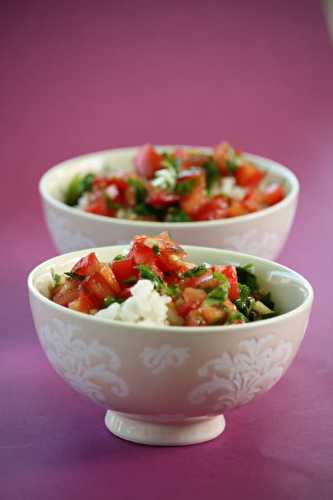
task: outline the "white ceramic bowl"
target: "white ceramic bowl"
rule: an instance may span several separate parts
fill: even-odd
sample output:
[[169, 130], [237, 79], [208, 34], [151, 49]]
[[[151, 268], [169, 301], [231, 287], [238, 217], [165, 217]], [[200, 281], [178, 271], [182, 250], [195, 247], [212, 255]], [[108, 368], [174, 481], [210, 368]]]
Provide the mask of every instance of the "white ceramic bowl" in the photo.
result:
[[[269, 173], [269, 177], [283, 182], [287, 193], [285, 199], [273, 206], [252, 214], [226, 219], [211, 221], [179, 223], [166, 223], [124, 220], [91, 214], [63, 204], [64, 193], [73, 175], [79, 172], [85, 173], [98, 171], [105, 164], [115, 167], [132, 170], [132, 160], [138, 148], [122, 148], [86, 155], [65, 161], [47, 171], [41, 179], [39, 187], [46, 219], [53, 240], [60, 253], [66, 252], [83, 248], [126, 243], [138, 234], [156, 234], [169, 229], [174, 239], [182, 244], [209, 246], [215, 248], [222, 248], [244, 252], [270, 259], [275, 259], [285, 243], [294, 218], [298, 197], [299, 185], [296, 177], [289, 169], [273, 161], [257, 156], [247, 154], [246, 157], [254, 162]], [[160, 146], [159, 150], [172, 150], [177, 146]], [[198, 148], [205, 151], [211, 152], [210, 148]]]
[[[75, 389], [108, 409], [106, 416], [106, 425], [116, 435], [138, 443], [165, 445], [183, 445], [206, 441], [219, 435], [224, 429], [224, 412], [249, 402], [268, 390], [280, 379], [292, 361], [301, 343], [307, 326], [313, 298], [312, 286], [300, 275], [281, 265], [262, 259], [234, 252], [196, 247], [185, 247], [192, 261], [198, 262], [245, 264], [253, 262], [260, 283], [268, 285], [278, 308], [283, 314], [275, 318], [246, 324], [217, 327], [154, 327], [140, 326], [84, 315], [55, 304], [45, 296], [50, 282], [50, 267], [61, 273], [68, 270], [87, 250], [59, 256], [43, 263], [33, 270], [28, 279], [31, 306], [35, 325], [42, 346], [51, 364], [61, 377]], [[123, 249], [119, 246], [95, 249], [99, 260], [109, 261]]]

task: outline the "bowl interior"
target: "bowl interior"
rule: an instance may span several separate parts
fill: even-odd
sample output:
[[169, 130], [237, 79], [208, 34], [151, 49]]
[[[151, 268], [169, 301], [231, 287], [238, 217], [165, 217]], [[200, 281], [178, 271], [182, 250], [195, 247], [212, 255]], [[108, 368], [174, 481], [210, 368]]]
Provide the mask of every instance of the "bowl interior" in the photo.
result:
[[[244, 265], [250, 263], [254, 265], [256, 275], [260, 286], [270, 292], [278, 310], [282, 314], [287, 313], [301, 307], [307, 302], [312, 300], [312, 289], [310, 284], [299, 274], [289, 269], [274, 262], [248, 255], [229, 251], [198, 247], [190, 247], [185, 246], [189, 259], [195, 263], [225, 264]], [[82, 250], [56, 257], [45, 262], [33, 270], [29, 277], [29, 285], [33, 292], [46, 297], [51, 283], [51, 269], [60, 274], [64, 272], [69, 271], [79, 258], [87, 254], [90, 250]], [[103, 261], [110, 262], [113, 258], [124, 250], [125, 246], [114, 246], [94, 249], [99, 259]], [[76, 315], [81, 313], [67, 310], [71, 313]], [[56, 307], [62, 307], [55, 304], [51, 303]], [[274, 321], [274, 318], [265, 321]], [[226, 328], [232, 328], [232, 326], [227, 326]]]
[[[104, 170], [108, 172], [116, 173], [121, 172], [128, 172], [133, 170], [133, 159], [139, 147], [133, 147], [131, 148], [122, 148], [85, 155], [65, 161], [52, 168], [42, 177], [41, 184], [41, 190], [44, 195], [47, 194], [57, 201], [63, 202], [65, 191], [72, 177], [77, 173], [100, 172]], [[268, 172], [268, 181], [275, 180], [283, 183], [286, 191], [287, 197], [299, 188], [296, 177], [285, 167], [271, 160], [254, 155], [249, 154], [245, 154], [245, 157], [254, 162], [262, 169]], [[157, 146], [158, 151], [170, 151], [179, 146]], [[212, 149], [198, 146], [194, 148], [210, 153]], [[193, 146], [181, 146], [184, 148], [193, 149]]]

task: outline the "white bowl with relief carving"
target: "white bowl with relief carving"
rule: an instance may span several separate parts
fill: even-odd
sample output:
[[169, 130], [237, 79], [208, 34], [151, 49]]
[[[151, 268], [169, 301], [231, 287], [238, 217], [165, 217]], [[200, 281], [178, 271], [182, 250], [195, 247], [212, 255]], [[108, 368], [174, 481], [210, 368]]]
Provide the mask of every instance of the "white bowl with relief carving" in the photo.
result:
[[[99, 318], [79, 313], [58, 305], [47, 298], [51, 267], [58, 273], [68, 271], [87, 250], [63, 255], [44, 262], [31, 272], [28, 282], [33, 318], [40, 342], [51, 364], [61, 377], [76, 390], [107, 408], [105, 423], [115, 435], [134, 442], [156, 445], [182, 445], [202, 442], [216, 438], [225, 428], [224, 413], [253, 400], [273, 387], [283, 375], [292, 361], [301, 343], [308, 323], [313, 297], [311, 285], [300, 275], [279, 264], [251, 256], [229, 251], [196, 247], [185, 247], [192, 262], [207, 262], [216, 264], [229, 263], [240, 265], [253, 263], [260, 284], [270, 290], [280, 316], [262, 321], [238, 325], [207, 327], [143, 326]], [[94, 249], [100, 261], [111, 261], [123, 248], [118, 246]]]
[[[247, 154], [246, 157], [268, 173], [268, 179], [280, 181], [284, 186], [287, 195], [283, 200], [275, 205], [251, 214], [231, 218], [210, 221], [175, 223], [140, 221], [112, 218], [88, 213], [73, 207], [68, 206], [63, 202], [65, 191], [73, 175], [79, 173], [98, 172], [106, 165], [111, 169], [133, 170], [132, 162], [138, 147], [115, 149], [82, 156], [65, 161], [47, 171], [41, 179], [39, 187], [45, 216], [50, 233], [58, 250], [62, 253], [83, 248], [127, 243], [137, 234], [156, 234], [169, 229], [174, 239], [182, 244], [207, 246], [215, 248], [223, 248], [252, 254], [263, 258], [274, 259], [278, 256], [289, 234], [296, 210], [299, 188], [297, 178], [289, 169], [271, 160], [258, 156]], [[156, 148], [161, 151], [172, 150], [178, 146], [163, 146]], [[211, 152], [211, 149], [200, 147], [202, 151]]]

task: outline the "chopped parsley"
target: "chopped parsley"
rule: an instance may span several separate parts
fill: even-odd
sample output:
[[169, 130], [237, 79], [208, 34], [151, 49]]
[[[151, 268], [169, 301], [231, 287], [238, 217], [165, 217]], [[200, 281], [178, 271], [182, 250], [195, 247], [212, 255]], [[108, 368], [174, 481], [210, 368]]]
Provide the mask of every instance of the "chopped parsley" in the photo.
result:
[[191, 218], [181, 209], [177, 207], [172, 207], [168, 209], [167, 217], [167, 221], [172, 222], [187, 222], [191, 221]]
[[235, 304], [238, 310], [248, 319], [250, 319], [250, 314], [253, 308], [255, 303], [255, 299], [251, 296], [250, 295], [251, 292], [249, 286], [240, 283], [239, 286], [240, 292], [240, 296], [239, 298], [235, 300]]
[[220, 174], [219, 169], [216, 163], [213, 159], [210, 159], [202, 165], [202, 168], [204, 168], [206, 176], [207, 191], [210, 193], [214, 184], [220, 179]]
[[105, 297], [103, 301], [103, 308], [107, 308], [108, 307], [114, 303], [121, 303], [122, 301], [121, 299], [117, 299], [111, 295], [106, 297]]
[[180, 196], [184, 196], [190, 194], [192, 191], [196, 183], [195, 179], [189, 179], [177, 183], [175, 187], [175, 193], [179, 194]]
[[227, 281], [226, 279], [227, 283], [222, 283], [215, 288], [210, 292], [208, 294], [203, 304], [207, 306], [219, 306], [223, 305], [224, 302], [228, 296], [229, 284], [228, 279]]
[[255, 293], [258, 289], [258, 284], [257, 279], [254, 273], [253, 272], [253, 266], [252, 264], [248, 264], [244, 266], [240, 266], [236, 267], [238, 280], [240, 284], [247, 285], [249, 288], [251, 293]]
[[80, 275], [74, 272], [66, 272], [64, 273], [68, 278], [76, 280], [80, 280], [81, 281], [85, 279], [85, 276]]
[[190, 278], [201, 275], [202, 274], [208, 270], [209, 266], [205, 263], [204, 263], [190, 269], [183, 273], [182, 277], [185, 279]]
[[160, 253], [160, 249], [158, 245], [156, 244], [155, 243], [152, 247], [152, 249], [155, 255], [159, 255]]
[[74, 176], [69, 184], [65, 194], [65, 203], [70, 206], [76, 206], [81, 196], [86, 192], [91, 192], [93, 185], [93, 181], [95, 177], [95, 174], [89, 173], [84, 176], [77, 174]]
[[137, 281], [137, 277], [135, 276], [130, 276], [130, 277], [124, 280], [122, 280], [122, 283], [127, 286], [132, 285], [134, 285]]
[[51, 274], [54, 286], [58, 286], [61, 282], [61, 275], [60, 275], [54, 271], [53, 267], [51, 270]]
[[115, 256], [113, 260], [115, 261], [119, 261], [124, 260], [128, 257], [127, 256], [120, 254], [119, 254]]
[[156, 287], [158, 287], [162, 285], [163, 284], [163, 280], [148, 266], [144, 264], [141, 264], [137, 266], [137, 267], [139, 271], [141, 280], [142, 279], [147, 279], [153, 282]]

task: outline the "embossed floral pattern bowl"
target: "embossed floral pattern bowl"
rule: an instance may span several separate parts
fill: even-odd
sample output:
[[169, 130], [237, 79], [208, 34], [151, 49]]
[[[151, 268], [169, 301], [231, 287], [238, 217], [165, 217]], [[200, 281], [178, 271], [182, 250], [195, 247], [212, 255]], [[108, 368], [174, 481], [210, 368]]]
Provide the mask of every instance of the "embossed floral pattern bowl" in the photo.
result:
[[[275, 259], [285, 243], [294, 218], [298, 197], [299, 185], [296, 177], [289, 169], [271, 160], [252, 155], [244, 155], [250, 160], [256, 163], [269, 173], [269, 178], [283, 183], [287, 196], [280, 202], [273, 206], [254, 213], [232, 218], [199, 222], [172, 223], [137, 221], [112, 218], [88, 213], [63, 204], [64, 193], [72, 176], [78, 173], [98, 172], [105, 164], [114, 169], [132, 170], [132, 160], [138, 148], [121, 148], [87, 155], [68, 160], [48, 170], [40, 180], [40, 191], [44, 212], [49, 229], [56, 246], [61, 253], [83, 248], [130, 242], [136, 234], [156, 234], [167, 229], [171, 231], [174, 239], [182, 244], [207, 246], [239, 251], [270, 259]], [[156, 148], [164, 152], [177, 146], [165, 146]], [[199, 148], [210, 153], [210, 148]]]
[[[217, 264], [228, 263], [239, 265], [253, 263], [260, 285], [269, 287], [281, 316], [248, 324], [217, 327], [153, 327], [136, 325], [88, 316], [57, 305], [47, 298], [51, 268], [60, 273], [67, 271], [86, 251], [79, 251], [56, 257], [41, 264], [31, 272], [28, 282], [32, 312], [40, 342], [51, 364], [61, 377], [76, 390], [107, 408], [105, 424], [115, 434], [126, 439], [144, 444], [173, 445], [192, 444], [209, 440], [220, 434], [225, 427], [224, 412], [249, 402], [274, 386], [285, 372], [292, 361], [301, 343], [308, 323], [313, 297], [311, 285], [300, 275], [287, 268], [273, 262], [240, 253], [199, 247], [185, 247], [191, 261], [198, 263], [204, 261]], [[109, 261], [121, 251], [122, 246], [99, 248], [95, 250], [99, 260]]]

